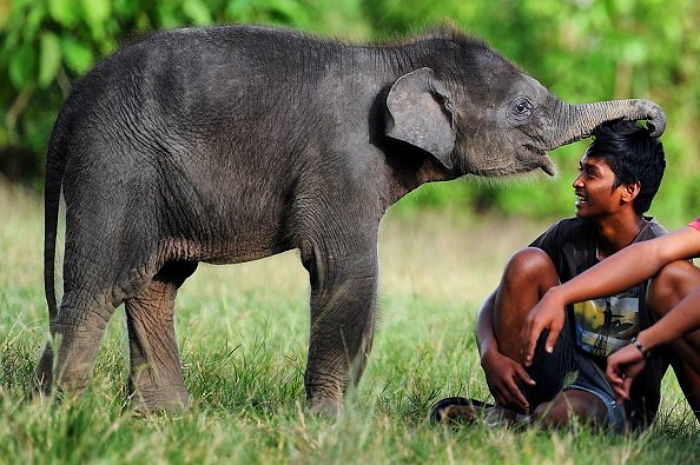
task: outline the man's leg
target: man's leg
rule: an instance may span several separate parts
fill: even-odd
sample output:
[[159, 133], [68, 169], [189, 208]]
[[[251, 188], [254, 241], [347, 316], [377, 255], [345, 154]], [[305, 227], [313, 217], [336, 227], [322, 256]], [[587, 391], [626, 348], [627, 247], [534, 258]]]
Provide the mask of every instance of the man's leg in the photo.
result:
[[[568, 374], [577, 371], [574, 343], [570, 328], [567, 324], [552, 354], [544, 352], [542, 343], [538, 344], [533, 363], [528, 371], [537, 384], [533, 386], [521, 385], [521, 389], [534, 410], [533, 419], [552, 426], [567, 426], [573, 416], [585, 416], [585, 421], [607, 418], [605, 405], [594, 395], [583, 391], [561, 391]], [[493, 324], [499, 351], [513, 360], [521, 361], [521, 330], [529, 312], [549, 288], [559, 284], [559, 278], [553, 263], [547, 254], [540, 249], [531, 247], [521, 250], [513, 255], [506, 267], [496, 295]], [[455, 420], [472, 419], [476, 416], [473, 408], [468, 402], [458, 403], [451, 399], [447, 399], [449, 406], [438, 412], [436, 419], [446, 418]], [[501, 407], [487, 415], [487, 419], [493, 417], [506, 422], [515, 421], [515, 413]]]
[[608, 418], [606, 407], [600, 399], [591, 393], [575, 389], [571, 389], [560, 392], [551, 402], [546, 402], [539, 405], [534, 411], [533, 418], [536, 422], [547, 427], [566, 427], [570, 425], [575, 417], [586, 423], [596, 425], [603, 425], [607, 424]]
[[[500, 353], [513, 360], [520, 361], [520, 331], [530, 310], [539, 300], [546, 290], [560, 283], [555, 268], [548, 255], [539, 248], [526, 248], [515, 253], [506, 265], [501, 282], [496, 292], [493, 310], [493, 326]], [[433, 406], [431, 417], [438, 422], [447, 419], [465, 422], [470, 422], [479, 417], [480, 403], [476, 409], [470, 400], [462, 398], [448, 398], [442, 400]], [[499, 414], [503, 415], [503, 419], [515, 419], [516, 411], [512, 410], [515, 406], [506, 404], [494, 392]], [[555, 390], [548, 400], [557, 392]]]
[[[607, 408], [600, 399], [591, 393], [579, 390], [561, 391], [566, 375], [577, 370], [575, 363], [573, 340], [567, 323], [553, 354], [548, 354], [542, 350], [542, 343], [538, 344], [532, 367], [528, 371], [537, 384], [533, 386], [522, 386], [523, 391], [534, 410], [533, 419], [549, 426], [564, 426], [569, 424], [574, 416], [579, 417], [582, 421], [603, 424], [607, 419]], [[512, 257], [507, 265], [497, 292], [494, 313], [494, 328], [499, 349], [503, 354], [517, 361], [521, 361], [521, 330], [528, 314], [548, 289], [559, 284], [559, 278], [554, 265], [548, 255], [539, 248], [527, 248], [518, 252]]]
[[[658, 319], [664, 316], [694, 289], [700, 286], [700, 270], [687, 261], [678, 261], [665, 266], [652, 281], [647, 291], [647, 301], [654, 315]], [[697, 330], [670, 344], [673, 355], [671, 362], [682, 389], [690, 406], [700, 423], [700, 373], [696, 371], [700, 364], [700, 330]]]
[[494, 314], [494, 329], [500, 352], [517, 361], [521, 362], [521, 331], [527, 315], [548, 289], [559, 284], [559, 278], [553, 263], [545, 252], [538, 248], [530, 247], [519, 251], [512, 256], [506, 267], [496, 294]]
[[546, 427], [561, 427], [570, 425], [575, 418], [579, 422], [595, 426], [604, 427], [614, 431], [623, 432], [627, 426], [627, 420], [624, 408], [616, 402], [614, 394], [604, 372], [593, 360], [583, 353], [577, 351], [573, 356], [574, 364], [577, 368], [560, 392], [549, 402], [543, 402], [535, 410], [533, 416], [534, 421]]

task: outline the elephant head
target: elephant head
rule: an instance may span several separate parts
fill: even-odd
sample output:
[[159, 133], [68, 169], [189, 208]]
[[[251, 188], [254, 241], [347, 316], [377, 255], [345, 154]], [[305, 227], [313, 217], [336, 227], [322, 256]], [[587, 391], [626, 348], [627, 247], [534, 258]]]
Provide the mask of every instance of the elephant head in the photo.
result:
[[520, 70], [481, 42], [455, 33], [450, 33], [450, 37], [432, 40], [424, 50], [433, 49], [421, 62], [430, 64], [401, 75], [390, 87], [386, 100], [387, 110], [386, 135], [418, 148], [432, 155], [444, 169], [456, 176], [469, 173], [486, 176], [498, 176], [524, 172], [539, 168], [550, 175], [554, 174], [554, 164], [545, 152], [589, 136], [594, 128], [600, 124], [613, 119], [647, 120], [653, 135], [657, 137], [664, 132], [666, 121], [663, 110], [652, 101], [637, 99], [609, 101], [578, 105], [568, 104], [560, 100], [537, 81]]

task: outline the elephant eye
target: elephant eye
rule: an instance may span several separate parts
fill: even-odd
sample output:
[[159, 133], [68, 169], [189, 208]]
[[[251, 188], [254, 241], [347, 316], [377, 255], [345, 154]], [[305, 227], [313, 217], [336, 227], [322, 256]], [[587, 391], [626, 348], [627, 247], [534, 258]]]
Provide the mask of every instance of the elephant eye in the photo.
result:
[[522, 98], [515, 101], [513, 107], [514, 112], [519, 116], [523, 116], [528, 115], [533, 111], [533, 105], [528, 99]]

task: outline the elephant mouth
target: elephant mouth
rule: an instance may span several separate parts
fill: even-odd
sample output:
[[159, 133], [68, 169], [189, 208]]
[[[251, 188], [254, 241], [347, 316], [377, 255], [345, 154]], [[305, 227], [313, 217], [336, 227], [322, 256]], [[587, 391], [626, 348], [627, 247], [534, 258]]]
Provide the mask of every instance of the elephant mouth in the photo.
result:
[[523, 146], [529, 154], [535, 155], [531, 157], [537, 166], [549, 176], [554, 177], [556, 173], [555, 165], [545, 150], [539, 148], [529, 144]]

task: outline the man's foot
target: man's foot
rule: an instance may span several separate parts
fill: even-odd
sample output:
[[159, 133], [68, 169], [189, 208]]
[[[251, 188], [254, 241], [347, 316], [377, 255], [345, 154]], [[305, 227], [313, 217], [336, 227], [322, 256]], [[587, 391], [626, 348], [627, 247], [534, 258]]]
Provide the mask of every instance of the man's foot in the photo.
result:
[[529, 423], [529, 415], [520, 414], [512, 410], [495, 405], [485, 403], [475, 399], [470, 399], [459, 397], [452, 397], [443, 399], [437, 402], [431, 407], [430, 416], [431, 422], [440, 423], [451, 422], [465, 424], [470, 424], [474, 422], [478, 419], [482, 419], [487, 426], [515, 426]]
[[430, 421], [436, 423], [455, 422], [457, 423], [468, 424], [472, 423], [479, 418], [483, 418], [487, 415], [488, 411], [493, 405], [484, 403], [475, 399], [469, 399], [461, 397], [449, 397], [434, 403], [430, 410]]

